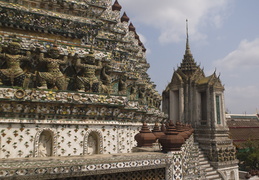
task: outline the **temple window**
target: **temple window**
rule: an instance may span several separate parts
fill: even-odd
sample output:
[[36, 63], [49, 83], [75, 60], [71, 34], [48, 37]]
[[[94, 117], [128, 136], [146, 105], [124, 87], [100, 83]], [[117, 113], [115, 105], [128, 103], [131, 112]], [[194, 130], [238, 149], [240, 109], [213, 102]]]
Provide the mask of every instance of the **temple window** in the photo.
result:
[[221, 102], [220, 99], [220, 95], [216, 95], [216, 116], [217, 124], [221, 124], [221, 104], [220, 106]]
[[201, 109], [201, 125], [206, 125], [207, 123], [207, 96], [206, 92], [202, 92], [200, 93], [201, 101], [201, 107], [200, 105]]

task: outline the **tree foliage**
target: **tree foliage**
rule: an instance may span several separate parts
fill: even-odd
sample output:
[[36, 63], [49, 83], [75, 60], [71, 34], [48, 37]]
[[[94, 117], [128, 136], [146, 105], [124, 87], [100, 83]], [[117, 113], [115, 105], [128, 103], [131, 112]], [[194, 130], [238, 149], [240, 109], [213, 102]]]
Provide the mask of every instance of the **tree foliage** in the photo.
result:
[[239, 165], [240, 169], [246, 171], [255, 170], [259, 170], [259, 141], [257, 140], [250, 140], [250, 139], [243, 143], [242, 148], [239, 148], [237, 153], [237, 157], [239, 161]]

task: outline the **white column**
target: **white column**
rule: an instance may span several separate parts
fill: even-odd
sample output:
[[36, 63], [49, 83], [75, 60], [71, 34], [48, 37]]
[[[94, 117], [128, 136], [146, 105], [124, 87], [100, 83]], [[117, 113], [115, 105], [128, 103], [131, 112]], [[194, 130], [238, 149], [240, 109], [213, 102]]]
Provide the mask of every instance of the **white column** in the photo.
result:
[[175, 98], [174, 100], [174, 94], [172, 90], [170, 90], [169, 93], [169, 109], [168, 107], [169, 111], [169, 120], [174, 120], [175, 109], [174, 111], [175, 108], [174, 107], [174, 102]]
[[193, 122], [190, 122], [194, 125], [195, 124], [194, 128], [195, 127], [198, 125], [200, 125], [201, 119], [202, 121], [201, 108], [202, 108], [201, 103], [201, 94], [197, 91], [195, 92], [196, 94], [195, 98], [196, 97], [195, 101], [196, 111], [195, 115], [194, 120]]
[[207, 105], [207, 110], [206, 108], [207, 117], [206, 122], [207, 120], [207, 126], [210, 126], [211, 127], [213, 119], [215, 119], [215, 108], [214, 108], [215, 106], [214, 101], [215, 103], [214, 96], [215, 96], [213, 92], [211, 95], [209, 88], [208, 87], [206, 91]]
[[184, 118], [184, 91], [183, 87], [180, 87], [179, 92], [179, 121], [183, 122]]
[[221, 98], [221, 104], [222, 110], [221, 108], [222, 114], [222, 124], [224, 127], [228, 127], [226, 123], [225, 110], [225, 103], [224, 94], [222, 91]]

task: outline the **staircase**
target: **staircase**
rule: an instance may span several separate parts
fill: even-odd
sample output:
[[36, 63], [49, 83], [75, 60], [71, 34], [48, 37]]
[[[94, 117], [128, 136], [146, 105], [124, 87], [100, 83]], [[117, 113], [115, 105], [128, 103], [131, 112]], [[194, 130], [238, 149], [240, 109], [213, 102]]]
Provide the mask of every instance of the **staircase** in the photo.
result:
[[207, 159], [204, 155], [202, 151], [202, 150], [199, 149], [199, 162], [201, 174], [203, 174], [204, 180], [222, 180], [222, 179], [217, 171], [213, 169], [213, 168], [210, 164]]

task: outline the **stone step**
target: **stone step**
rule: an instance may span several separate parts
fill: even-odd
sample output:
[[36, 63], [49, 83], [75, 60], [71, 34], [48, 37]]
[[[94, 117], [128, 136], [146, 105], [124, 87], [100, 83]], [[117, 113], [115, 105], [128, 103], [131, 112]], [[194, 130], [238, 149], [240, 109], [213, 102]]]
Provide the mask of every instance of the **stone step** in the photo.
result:
[[205, 156], [203, 154], [199, 154], [199, 158], [200, 156], [201, 158]]
[[201, 170], [206, 171], [206, 169], [212, 167], [208, 164], [203, 164], [205, 165], [201, 165], [200, 168]]
[[209, 164], [210, 163], [206, 160], [202, 161], [199, 161], [199, 165]]
[[199, 147], [198, 149], [198, 161], [199, 159], [198, 163], [200, 167], [201, 172], [204, 176], [206, 180], [222, 180], [221, 177], [216, 170], [214, 170], [212, 166], [210, 164], [207, 158], [204, 154], [202, 150]]
[[210, 180], [214, 180], [218, 178], [221, 179], [218, 174], [213, 174], [215, 175], [206, 176], [206, 179]]
[[210, 164], [203, 164], [205, 165], [200, 165], [201, 170], [205, 171], [206, 169], [211, 167]]
[[201, 170], [203, 170], [205, 172], [207, 168], [208, 168], [212, 167], [208, 164], [206, 164], [201, 166], [200, 165]]
[[206, 168], [205, 171], [206, 172], [215, 170], [211, 167], [208, 168]]
[[216, 171], [214, 170], [210, 171], [208, 171], [206, 172], [206, 176], [213, 175], [218, 175]]
[[201, 157], [201, 159], [199, 156], [199, 161], [205, 161], [208, 160], [204, 157]]

